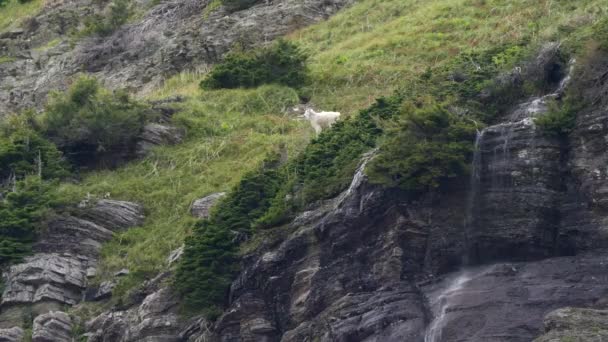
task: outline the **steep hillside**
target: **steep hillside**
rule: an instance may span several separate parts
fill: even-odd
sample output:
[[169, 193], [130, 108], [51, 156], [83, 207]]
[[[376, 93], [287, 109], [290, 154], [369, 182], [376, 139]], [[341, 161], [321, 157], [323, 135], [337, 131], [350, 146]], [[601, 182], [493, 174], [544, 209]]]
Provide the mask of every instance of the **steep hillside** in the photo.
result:
[[[7, 235], [23, 213], [14, 214], [17, 194], [45, 193], [44, 210], [27, 212], [30, 222], [35, 217], [36, 237], [3, 268], [5, 289], [0, 307], [0, 340], [68, 341], [72, 338], [94, 341], [512, 341], [575, 339], [588, 342], [603, 337], [608, 289], [605, 260], [608, 241], [605, 225], [605, 105], [608, 46], [607, 4], [601, 0], [565, 1], [440, 0], [280, 1], [255, 2], [238, 11], [217, 1], [131, 2], [129, 13], [110, 30], [105, 17], [121, 4], [71, 1], [44, 4], [35, 0], [24, 4], [11, 2], [0, 11], [0, 115], [32, 107], [42, 112], [9, 117], [1, 128], [0, 152], [12, 164], [1, 167], [5, 221], [0, 234]], [[233, 89], [211, 89], [199, 85], [231, 49], [241, 59], [283, 35], [308, 54], [307, 79], [298, 85], [272, 84]], [[101, 111], [105, 107], [148, 118], [116, 151], [94, 140], [90, 149], [65, 149], [75, 129], [59, 140], [48, 127], [49, 117]], [[25, 168], [4, 146], [30, 146], [10, 132], [24, 126], [55, 144], [73, 166], [58, 165], [57, 175], [46, 176], [47, 152], [60, 153], [53, 147], [35, 147]], [[297, 115], [305, 107], [342, 112], [340, 122], [317, 137]], [[88, 83], [76, 80], [78, 72], [97, 77], [109, 89], [125, 88], [138, 99], [102, 89], [80, 105], [78, 94]], [[50, 188], [45, 190], [27, 181], [36, 177]], [[61, 91], [46, 105], [50, 90]], [[22, 186], [15, 169], [24, 169]], [[2, 257], [12, 252], [2, 243]], [[103, 130], [113, 123], [95, 123]]]

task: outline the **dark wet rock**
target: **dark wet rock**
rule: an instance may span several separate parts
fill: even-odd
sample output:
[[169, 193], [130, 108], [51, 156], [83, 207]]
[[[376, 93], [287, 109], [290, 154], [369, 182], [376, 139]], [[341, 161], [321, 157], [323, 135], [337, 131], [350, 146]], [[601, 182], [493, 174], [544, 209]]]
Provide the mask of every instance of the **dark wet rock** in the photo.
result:
[[[438, 305], [443, 305], [444, 316], [439, 315], [442, 311], [433, 306], [435, 317], [442, 320], [441, 331], [438, 341], [531, 341], [543, 332], [543, 317], [550, 312], [564, 306], [592, 306], [606, 296], [606, 283], [608, 279], [608, 254], [602, 252], [574, 257], [563, 257], [528, 263], [502, 263], [470, 269], [453, 274], [443, 281], [431, 285], [421, 286], [429, 301], [440, 299]], [[459, 280], [462, 285], [454, 286]]]
[[53, 311], [46, 314], [41, 315], [36, 318], [33, 323], [33, 327], [32, 342], [72, 342], [72, 321], [70, 316], [63, 312], [57, 311]]
[[480, 151], [478, 171], [481, 176], [477, 185], [478, 193], [472, 204], [473, 215], [469, 234], [471, 259], [483, 262], [507, 258], [511, 260], [524, 260], [554, 255], [557, 245], [557, 233], [559, 214], [559, 205], [562, 194], [562, 146], [559, 140], [545, 136], [530, 118], [519, 121], [492, 126], [483, 131], [479, 146]]
[[216, 204], [218, 200], [225, 196], [227, 194], [223, 193], [218, 193], [212, 194], [200, 199], [197, 199], [192, 205], [191, 210], [191, 214], [196, 217], [202, 219], [208, 218], [210, 214], [211, 208]]

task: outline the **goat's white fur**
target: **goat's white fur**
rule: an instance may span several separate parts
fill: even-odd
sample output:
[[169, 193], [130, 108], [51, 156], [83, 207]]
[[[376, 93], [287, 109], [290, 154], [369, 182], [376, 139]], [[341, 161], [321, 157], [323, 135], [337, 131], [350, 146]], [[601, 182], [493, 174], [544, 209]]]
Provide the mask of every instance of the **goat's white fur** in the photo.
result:
[[339, 118], [341, 114], [338, 112], [315, 112], [312, 108], [307, 108], [303, 116], [303, 117], [307, 119], [311, 124], [316, 133], [319, 134], [324, 128], [328, 128], [332, 126]]

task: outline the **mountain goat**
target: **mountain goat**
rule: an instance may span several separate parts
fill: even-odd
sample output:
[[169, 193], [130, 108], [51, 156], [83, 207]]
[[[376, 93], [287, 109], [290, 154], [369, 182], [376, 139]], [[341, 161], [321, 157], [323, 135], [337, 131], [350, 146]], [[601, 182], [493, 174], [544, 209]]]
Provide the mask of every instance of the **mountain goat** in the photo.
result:
[[304, 112], [303, 118], [307, 119], [311, 124], [316, 133], [319, 134], [324, 128], [328, 128], [332, 126], [339, 118], [341, 114], [338, 112], [315, 112], [313, 109], [309, 108]]

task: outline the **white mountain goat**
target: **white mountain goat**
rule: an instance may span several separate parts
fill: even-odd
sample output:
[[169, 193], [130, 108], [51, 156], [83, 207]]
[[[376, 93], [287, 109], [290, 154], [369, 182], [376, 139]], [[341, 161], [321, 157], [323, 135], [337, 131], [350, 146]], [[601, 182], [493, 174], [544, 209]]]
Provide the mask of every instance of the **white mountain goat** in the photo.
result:
[[339, 118], [341, 114], [338, 112], [316, 112], [312, 109], [308, 108], [303, 115], [303, 118], [307, 119], [311, 124], [316, 133], [319, 134], [324, 128], [328, 128], [332, 126]]

